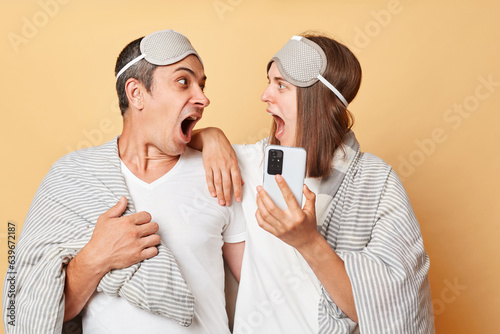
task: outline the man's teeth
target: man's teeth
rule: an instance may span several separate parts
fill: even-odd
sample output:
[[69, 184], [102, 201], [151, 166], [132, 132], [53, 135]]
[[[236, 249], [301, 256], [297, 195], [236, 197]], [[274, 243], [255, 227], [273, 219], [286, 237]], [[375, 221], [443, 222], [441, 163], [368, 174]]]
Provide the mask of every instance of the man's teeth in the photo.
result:
[[191, 120], [195, 121], [198, 120], [198, 117], [197, 117], [193, 115], [191, 117], [190, 115], [187, 119], [187, 120]]

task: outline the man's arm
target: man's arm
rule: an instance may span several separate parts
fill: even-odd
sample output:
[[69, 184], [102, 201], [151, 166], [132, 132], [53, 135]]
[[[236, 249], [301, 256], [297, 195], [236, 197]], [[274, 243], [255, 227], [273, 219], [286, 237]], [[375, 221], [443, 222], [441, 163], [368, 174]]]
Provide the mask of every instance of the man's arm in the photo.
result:
[[203, 163], [205, 168], [207, 184], [210, 192], [213, 197], [217, 197], [220, 205], [230, 205], [231, 201], [231, 184], [234, 189], [234, 196], [236, 201], [240, 203], [242, 196], [242, 192], [241, 187], [243, 183], [236, 155], [228, 139], [220, 129], [213, 127], [201, 129], [193, 131], [192, 138], [188, 145], [197, 150], [202, 151]]
[[224, 259], [225, 259], [228, 266], [234, 276], [239, 283], [240, 279], [243, 254], [244, 252], [245, 242], [231, 243], [224, 243], [223, 247], [222, 247]]
[[160, 237], [156, 234], [159, 225], [150, 221], [151, 217], [147, 211], [121, 217], [127, 206], [127, 199], [123, 196], [116, 205], [100, 216], [97, 222], [90, 241], [68, 264], [66, 269], [65, 294], [65, 308], [64, 321], [70, 320], [80, 313], [90, 297], [95, 290], [103, 276], [112, 269], [125, 268], [156, 255], [159, 251], [155, 246], [160, 243]]

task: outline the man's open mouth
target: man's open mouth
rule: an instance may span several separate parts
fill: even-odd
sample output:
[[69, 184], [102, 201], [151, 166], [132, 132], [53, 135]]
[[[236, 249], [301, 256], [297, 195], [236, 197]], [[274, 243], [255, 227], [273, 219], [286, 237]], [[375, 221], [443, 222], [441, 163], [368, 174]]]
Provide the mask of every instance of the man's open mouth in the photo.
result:
[[192, 131], [195, 125], [201, 118], [201, 116], [195, 115], [190, 115], [184, 119], [181, 123], [181, 128], [182, 132], [186, 138], [190, 139]]

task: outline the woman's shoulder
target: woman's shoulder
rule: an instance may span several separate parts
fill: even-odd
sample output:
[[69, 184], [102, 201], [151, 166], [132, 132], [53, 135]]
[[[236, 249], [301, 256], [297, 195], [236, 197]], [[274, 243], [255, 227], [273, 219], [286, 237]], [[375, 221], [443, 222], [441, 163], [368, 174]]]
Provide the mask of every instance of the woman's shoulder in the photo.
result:
[[372, 167], [381, 168], [391, 168], [391, 167], [386, 161], [379, 157], [374, 154], [367, 152], [361, 152], [360, 155], [359, 162], [363, 164], [363, 165], [367, 165]]
[[232, 145], [237, 155], [239, 161], [244, 161], [254, 160], [258, 158], [262, 159], [266, 145], [268, 144], [268, 138], [265, 138], [253, 144], [238, 144]]
[[377, 182], [382, 182], [388, 178], [393, 171], [392, 167], [386, 161], [379, 157], [371, 153], [366, 152], [362, 152], [359, 157], [355, 166], [352, 174], [355, 179], [362, 180], [369, 180]]
[[389, 184], [394, 185], [399, 189], [404, 189], [402, 181], [397, 173], [390, 164], [389, 164], [381, 158], [371, 153], [362, 153], [359, 158], [353, 178], [355, 180], [360, 181], [372, 187], [385, 187]]

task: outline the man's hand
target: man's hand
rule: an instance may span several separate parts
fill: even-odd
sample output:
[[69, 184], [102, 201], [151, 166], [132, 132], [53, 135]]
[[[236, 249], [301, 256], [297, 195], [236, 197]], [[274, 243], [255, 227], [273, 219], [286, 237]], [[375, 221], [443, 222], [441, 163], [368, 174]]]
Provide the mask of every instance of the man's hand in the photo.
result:
[[106, 273], [112, 269], [116, 269], [125, 268], [156, 255], [159, 251], [155, 246], [160, 243], [160, 236], [155, 234], [159, 228], [158, 224], [151, 221], [151, 215], [146, 212], [139, 212], [131, 215], [121, 216], [127, 207], [127, 200], [123, 196], [116, 205], [100, 216], [97, 222], [91, 239], [85, 247], [89, 250], [87, 254], [92, 255], [95, 265], [100, 267]]
[[99, 217], [90, 241], [68, 264], [66, 269], [65, 296], [65, 307], [64, 322], [74, 318], [81, 311], [96, 288], [103, 276], [112, 269], [125, 268], [156, 255], [159, 251], [155, 246], [160, 243], [160, 238], [156, 233], [159, 229], [158, 224], [151, 222], [151, 215], [145, 211], [126, 216], [121, 216], [127, 207], [127, 199], [123, 196], [117, 204], [104, 213]]

